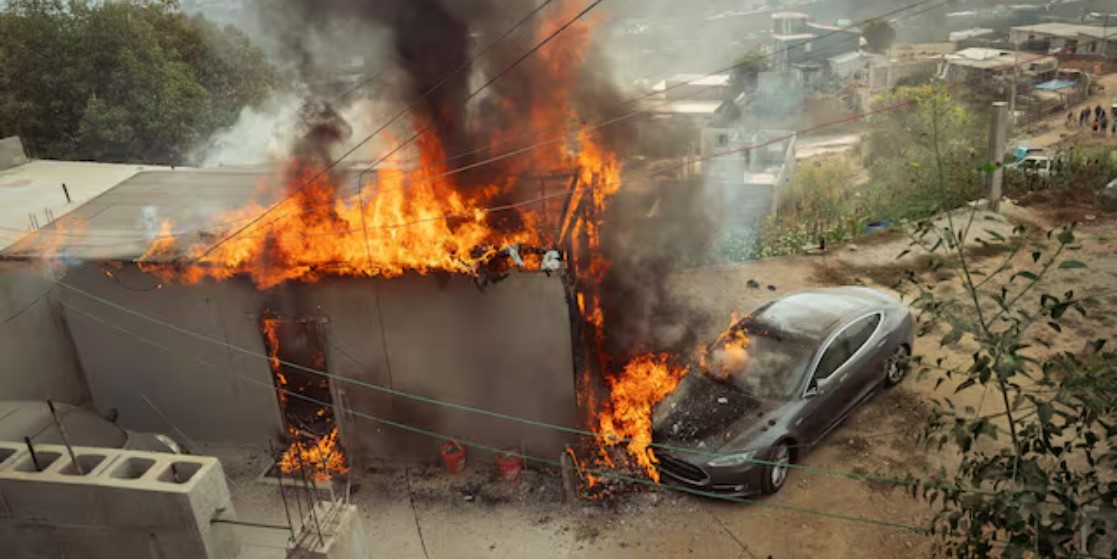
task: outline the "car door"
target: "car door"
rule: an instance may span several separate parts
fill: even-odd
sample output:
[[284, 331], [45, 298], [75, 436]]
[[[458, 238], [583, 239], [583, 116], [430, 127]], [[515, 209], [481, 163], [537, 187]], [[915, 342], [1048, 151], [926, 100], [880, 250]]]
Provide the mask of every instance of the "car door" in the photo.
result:
[[882, 317], [880, 313], [873, 313], [857, 319], [842, 328], [822, 352], [814, 371], [811, 385], [808, 389], [811, 395], [803, 417], [801, 427], [808, 440], [815, 441], [823, 436], [847, 415], [873, 386], [874, 378], [866, 371], [865, 363], [872, 363], [871, 355], [875, 349], [867, 346], [880, 324]]
[[857, 319], [846, 328], [845, 332], [851, 356], [843, 365], [839, 373], [845, 380], [848, 399], [841, 415], [846, 415], [876, 388], [882, 378], [883, 364], [888, 348], [883, 345], [887, 342], [887, 337], [878, 334], [883, 317], [882, 313], [876, 312]]
[[848, 342], [840, 332], [820, 351], [820, 356], [811, 376], [800, 417], [795, 422], [803, 440], [813, 443], [823, 436], [840, 417], [838, 412], [842, 398], [836, 375], [841, 367], [850, 357]]

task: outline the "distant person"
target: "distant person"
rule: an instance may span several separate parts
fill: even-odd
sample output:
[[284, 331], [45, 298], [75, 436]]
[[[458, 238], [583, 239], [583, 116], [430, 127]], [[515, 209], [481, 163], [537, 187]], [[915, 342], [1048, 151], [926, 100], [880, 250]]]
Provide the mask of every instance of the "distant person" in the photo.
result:
[[1095, 107], [1095, 115], [1099, 117], [1099, 118], [1106, 113], [1100, 104]]
[[1112, 133], [1114, 137], [1117, 137], [1117, 118], [1114, 118], [1112, 124]]
[[1093, 122], [1093, 134], [1096, 136], [1098, 133], [1099, 128], [1100, 120], [1095, 118]]
[[1070, 112], [1067, 116], [1066, 122], [1066, 126], [1068, 127], [1072, 127], [1074, 126], [1074, 122], [1075, 116], [1073, 112]]
[[1089, 122], [1090, 112], [1091, 112], [1089, 108], [1085, 108], [1081, 111], [1079, 122], [1080, 126], [1087, 126]]

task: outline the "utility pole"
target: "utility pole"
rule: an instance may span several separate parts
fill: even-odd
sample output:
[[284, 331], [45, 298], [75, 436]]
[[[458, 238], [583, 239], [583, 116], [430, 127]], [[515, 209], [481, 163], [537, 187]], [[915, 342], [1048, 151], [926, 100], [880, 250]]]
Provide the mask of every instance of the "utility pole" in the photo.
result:
[[1006, 101], [993, 102], [993, 115], [989, 139], [990, 159], [993, 167], [987, 177], [986, 193], [988, 201], [988, 210], [998, 213], [1002, 192], [1003, 171], [1007, 139], [1008, 107]]
[[1011, 118], [1015, 118], [1017, 95], [1017, 91], [1019, 79], [1020, 65], [1020, 44], [1018, 38], [1014, 43], [1014, 48], [1015, 60], [1013, 66], [1013, 71], [1012, 75], [1009, 107], [1008, 111]]

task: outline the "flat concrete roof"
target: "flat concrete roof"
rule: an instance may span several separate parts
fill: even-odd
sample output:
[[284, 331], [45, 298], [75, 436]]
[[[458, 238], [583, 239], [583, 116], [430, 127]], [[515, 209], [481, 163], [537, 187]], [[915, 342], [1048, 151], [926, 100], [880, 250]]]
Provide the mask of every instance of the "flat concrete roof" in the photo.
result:
[[712, 116], [724, 101], [716, 100], [681, 100], [665, 101], [661, 99], [647, 99], [640, 102], [640, 110], [645, 113], [656, 114], [670, 114], [696, 116]]
[[[40, 227], [49, 228], [50, 215], [57, 220], [139, 172], [149, 169], [161, 169], [161, 167], [101, 163], [36, 160], [0, 172], [0, 249], [6, 249], [32, 231], [32, 226], [30, 214], [34, 215]], [[73, 202], [67, 203], [61, 185], [66, 184]]]
[[1038, 58], [1033, 54], [1029, 53], [987, 48], [967, 48], [952, 54], [945, 55], [946, 60], [952, 64], [981, 69], [993, 69], [1001, 67], [1009, 67], [1018, 63], [1025, 66], [1043, 65], [1057, 60], [1049, 56]]
[[217, 222], [225, 212], [244, 207], [254, 199], [264, 206], [276, 201], [279, 188], [267, 188], [270, 182], [277, 186], [277, 175], [260, 169], [179, 169], [136, 172], [135, 167], [121, 182], [120, 175], [110, 175], [112, 183], [102, 188], [100, 193], [53, 223], [27, 236], [19, 243], [0, 251], [3, 256], [18, 258], [63, 252], [69, 257], [93, 260], [132, 260], [142, 255], [157, 236], [162, 222], [169, 219], [174, 225], [173, 235], [181, 235], [179, 244], [186, 245], [208, 241], [236, 224]]

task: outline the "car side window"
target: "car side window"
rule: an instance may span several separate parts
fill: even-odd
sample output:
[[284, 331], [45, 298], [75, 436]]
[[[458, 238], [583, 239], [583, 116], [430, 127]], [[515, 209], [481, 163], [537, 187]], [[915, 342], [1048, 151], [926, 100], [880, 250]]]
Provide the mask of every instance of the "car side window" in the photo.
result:
[[869, 339], [881, 321], [881, 314], [874, 314], [858, 320], [848, 326], [832, 340], [831, 344], [823, 354], [816, 369], [814, 377], [815, 380], [823, 380], [828, 378], [857, 352]]
[[829, 378], [852, 354], [848, 350], [848, 344], [844, 334], [840, 334], [832, 340], [830, 345], [823, 354], [816, 368], [814, 377], [815, 381]]
[[856, 353], [870, 338], [882, 319], [880, 314], [874, 314], [858, 320], [852, 324], [843, 332], [842, 336], [847, 338], [849, 345], [850, 356]]

